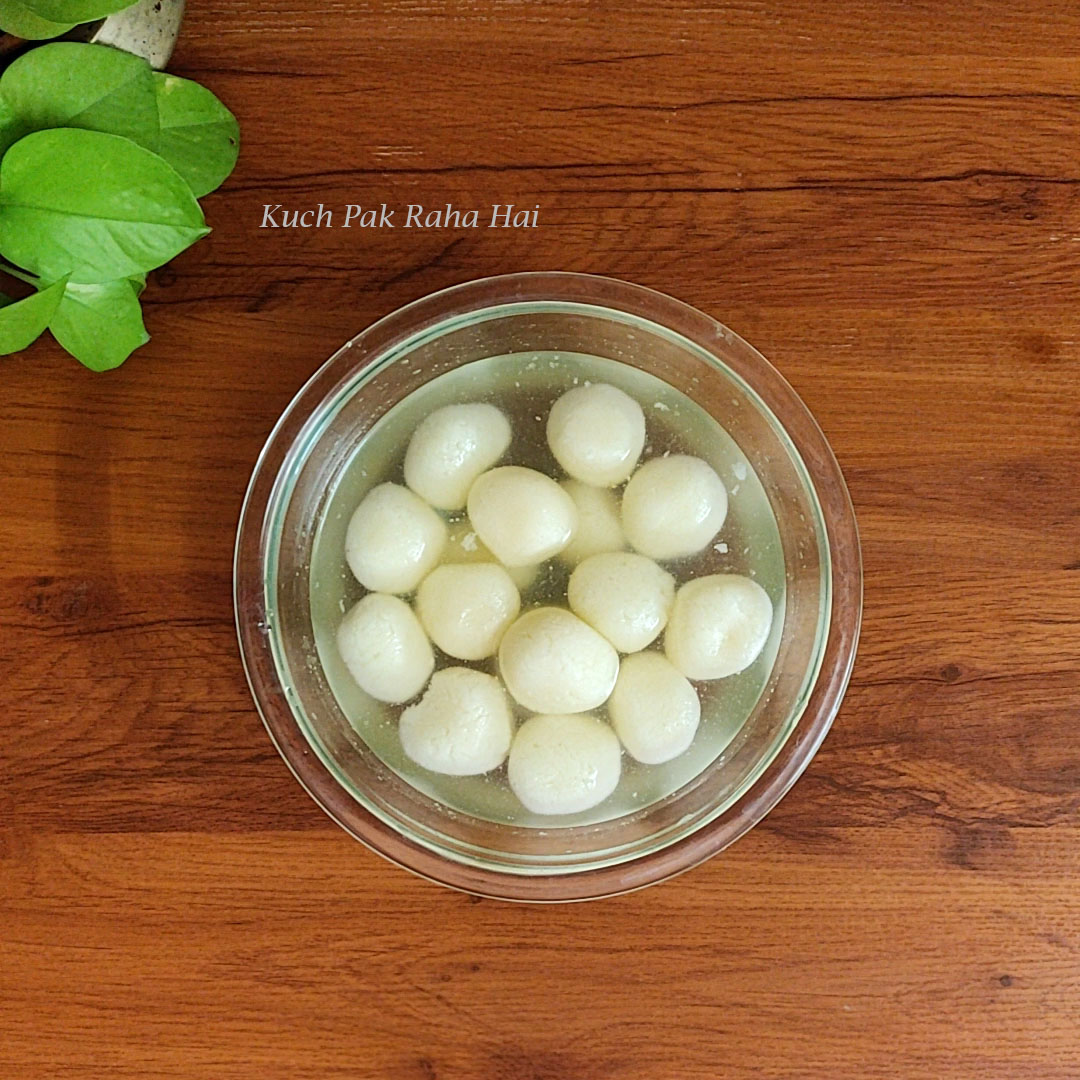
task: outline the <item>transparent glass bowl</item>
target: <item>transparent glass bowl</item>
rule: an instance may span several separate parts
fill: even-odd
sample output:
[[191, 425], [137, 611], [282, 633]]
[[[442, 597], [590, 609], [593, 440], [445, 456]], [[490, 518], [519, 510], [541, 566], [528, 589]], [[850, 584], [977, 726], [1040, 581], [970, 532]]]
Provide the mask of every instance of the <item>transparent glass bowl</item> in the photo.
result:
[[[757, 351], [721, 324], [669, 296], [613, 279], [568, 273], [528, 273], [478, 280], [423, 298], [384, 318], [346, 344], [305, 385], [279, 420], [256, 465], [241, 514], [235, 557], [235, 608], [241, 651], [253, 695], [274, 744], [308, 793], [343, 828], [385, 857], [431, 880], [482, 895], [526, 901], [582, 900], [626, 891], [667, 879], [722, 850], [764, 817], [803, 772], [832, 723], [850, 677], [861, 619], [862, 577], [856, 522], [842, 474], [820, 428], [791, 388]], [[508, 825], [462, 814], [427, 796], [391, 770], [365, 745], [340, 709], [318, 661], [312, 624], [310, 567], [314, 535], [336, 480], [370, 427], [409, 392], [458, 365], [496, 355], [533, 350], [580, 352], [630, 363], [668, 382], [712, 414], [738, 443], [765, 487], [779, 530], [785, 560], [786, 598], [780, 647], [767, 684], [749, 719], [722, 754], [681, 789], [631, 814], [584, 826], [540, 828]]]

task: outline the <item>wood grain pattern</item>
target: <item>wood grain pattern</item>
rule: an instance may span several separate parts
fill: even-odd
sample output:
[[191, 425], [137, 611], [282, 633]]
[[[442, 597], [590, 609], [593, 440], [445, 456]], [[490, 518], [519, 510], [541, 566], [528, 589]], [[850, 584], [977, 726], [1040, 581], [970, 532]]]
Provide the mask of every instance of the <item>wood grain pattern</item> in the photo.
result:
[[[214, 234], [153, 278], [145, 296], [153, 343], [115, 374], [92, 376], [45, 342], [4, 363], [0, 497], [0, 686], [8, 710], [0, 737], [0, 1076], [19, 1078], [574, 1080], [901, 1078], [1071, 1080], [1080, 1074], [1080, 390], [1080, 170], [1080, 10], [1067, 2], [623, 3], [209, 1], [191, 5], [173, 71], [209, 83], [241, 116], [245, 141], [235, 178], [206, 204]], [[675, 882], [611, 902], [540, 910], [472, 900], [411, 879], [338, 833], [296, 785], [266, 739], [245, 688], [231, 624], [229, 555], [247, 474], [275, 418], [307, 375], [349, 335], [407, 300], [473, 276], [543, 267], [609, 273], [668, 291], [718, 316], [766, 352], [815, 411], [848, 475], [862, 530], [867, 577], [863, 643], [850, 694], [822, 751], [781, 807], [731, 851]], [[318, 204], [542, 205], [534, 231], [258, 230], [264, 202], [304, 208]]]

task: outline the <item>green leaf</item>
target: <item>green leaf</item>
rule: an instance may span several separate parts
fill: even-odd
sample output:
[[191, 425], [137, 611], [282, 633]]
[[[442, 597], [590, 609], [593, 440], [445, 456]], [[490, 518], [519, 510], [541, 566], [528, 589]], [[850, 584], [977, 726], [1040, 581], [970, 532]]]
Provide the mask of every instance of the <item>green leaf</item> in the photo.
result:
[[61, 346], [88, 368], [97, 371], [111, 370], [123, 363], [134, 350], [150, 340], [144, 327], [140, 305], [131, 281], [123, 278], [99, 284], [69, 284], [49, 323], [49, 329]]
[[0, 156], [4, 153], [10, 145], [26, 134], [26, 130], [20, 119], [0, 96]]
[[147, 284], [147, 274], [133, 275], [127, 279], [136, 295], [140, 296], [145, 289]]
[[[95, 20], [132, 6], [138, 0], [19, 0], [21, 5], [40, 18], [56, 22], [79, 23]], [[7, 0], [3, 0], [3, 8], [7, 7]]]
[[106, 46], [66, 42], [41, 45], [16, 59], [0, 77], [0, 99], [14, 114], [24, 133], [58, 127], [89, 129], [127, 137], [152, 150], [157, 148], [159, 133], [158, 110], [151, 67], [143, 58]]
[[28, 274], [24, 271], [4, 261], [0, 260], [0, 271], [22, 281], [35, 286], [36, 288], [41, 286], [39, 280], [33, 275]]
[[192, 81], [161, 73], [153, 73], [160, 119], [160, 140], [158, 151], [187, 181], [196, 197], [201, 197], [216, 189], [231, 173], [236, 163], [239, 149], [239, 126], [234, 116], [211, 91]]
[[13, 145], [0, 162], [0, 255], [47, 280], [68, 274], [75, 283], [99, 283], [136, 275], [158, 267], [209, 232], [202, 213], [187, 183], [159, 156], [122, 137], [80, 129], [56, 129], [32, 133]]
[[76, 23], [58, 22], [43, 18], [28, 8], [23, 0], [0, 0], [0, 29], [17, 37], [29, 40], [39, 40], [57, 37], [71, 30]]
[[28, 347], [45, 329], [54, 315], [65, 291], [67, 279], [63, 278], [50, 286], [30, 296], [16, 301], [0, 293], [0, 356], [18, 352]]

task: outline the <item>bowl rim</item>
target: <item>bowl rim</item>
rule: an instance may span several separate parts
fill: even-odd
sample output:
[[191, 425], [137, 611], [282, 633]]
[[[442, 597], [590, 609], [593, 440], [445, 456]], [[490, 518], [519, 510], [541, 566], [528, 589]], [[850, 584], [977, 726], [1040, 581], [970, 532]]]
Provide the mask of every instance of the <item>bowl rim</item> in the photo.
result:
[[[769, 813], [807, 767], [830, 728], [848, 684], [856, 653], [862, 614], [861, 553], [853, 506], [841, 470], [819, 425], [793, 389], [764, 356], [727, 327], [690, 305], [653, 289], [605, 276], [549, 271], [501, 275], [473, 280], [421, 297], [380, 318], [333, 353], [304, 384], [280, 416], [258, 456], [240, 511], [233, 565], [235, 619], [241, 658], [251, 693], [268, 734], [294, 776], [326, 814], [352, 836], [392, 862], [438, 884], [491, 898], [539, 902], [583, 900], [633, 891], [691, 869], [734, 842]], [[673, 330], [712, 356], [718, 339], [742, 353], [741, 363], [716, 359], [751, 385], [797, 450], [822, 512], [831, 582], [827, 632], [817, 676], [798, 724], [770, 763], [734, 804], [681, 838], [624, 862], [580, 870], [562, 869], [540, 875], [523, 875], [457, 861], [407, 837], [363, 805], [344, 789], [310, 746], [279, 677], [270, 641], [262, 567], [268, 513], [313, 420], [362, 370], [403, 342], [466, 313], [545, 301], [575, 303], [632, 314]]]

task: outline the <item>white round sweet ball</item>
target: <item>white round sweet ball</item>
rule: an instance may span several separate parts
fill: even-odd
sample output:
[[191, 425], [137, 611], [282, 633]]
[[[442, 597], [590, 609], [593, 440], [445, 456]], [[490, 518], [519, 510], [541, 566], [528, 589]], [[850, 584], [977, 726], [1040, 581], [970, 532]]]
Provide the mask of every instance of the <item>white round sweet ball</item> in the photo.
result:
[[436, 512], [408, 488], [392, 483], [382, 483], [369, 491], [354, 512], [347, 528], [345, 542], [346, 561], [358, 581], [372, 592], [405, 593], [412, 591], [440, 559], [447, 535], [446, 525]]
[[541, 567], [537, 564], [517, 567], [506, 567], [507, 571], [520, 592], [524, 592], [532, 586], [536, 579], [540, 571]]
[[[449, 526], [448, 539], [443, 555], [443, 562], [450, 564], [488, 562], [497, 562], [496, 558], [480, 539], [468, 518], [464, 517]], [[539, 572], [539, 565], [506, 568], [515, 585], [522, 592], [532, 584]]]
[[377, 700], [399, 705], [414, 697], [424, 687], [434, 668], [434, 654], [424, 631], [409, 605], [398, 597], [380, 593], [370, 593], [358, 602], [345, 616], [336, 634], [339, 652], [353, 678], [364, 691]]
[[505, 632], [499, 650], [499, 670], [510, 693], [522, 706], [539, 713], [560, 713], [583, 712], [603, 704], [613, 688], [619, 667], [618, 654], [608, 641], [570, 611], [554, 607], [541, 607], [525, 613]]
[[444, 510], [458, 510], [464, 507], [470, 486], [480, 474], [493, 466], [505, 452], [511, 441], [511, 425], [502, 411], [490, 404], [474, 403], [448, 405], [436, 410], [425, 418], [416, 429], [407, 448], [404, 465], [405, 481], [410, 488], [434, 507]]
[[596, 806], [614, 791], [620, 778], [621, 754], [618, 738], [609, 725], [591, 715], [537, 715], [526, 721], [518, 731], [511, 747], [508, 765], [508, 778], [511, 789], [526, 808], [536, 814], [551, 815], [579, 813]]
[[665, 636], [665, 651], [669, 660], [689, 679], [704, 680], [722, 678], [743, 671], [757, 658], [769, 637], [773, 614], [772, 602], [764, 589], [751, 579], [740, 575], [720, 574], [692, 580], [679, 589]]
[[564, 393], [551, 407], [546, 427], [548, 443], [557, 461], [570, 476], [593, 485], [608, 487], [620, 484], [631, 474], [642, 452], [646, 435], [644, 414], [638, 402], [621, 390], [608, 384], [599, 383], [575, 388]]
[[613, 727], [626, 751], [638, 761], [650, 765], [669, 761], [683, 753], [692, 743], [700, 721], [700, 703], [695, 689], [664, 655], [657, 652], [640, 652], [623, 659], [617, 681], [608, 704]]
[[578, 525], [571, 541], [559, 554], [559, 560], [573, 567], [589, 556], [604, 552], [623, 550], [626, 545], [621, 522], [617, 497], [612, 490], [587, 484], [575, 479], [566, 479], [560, 485], [570, 496], [578, 510]]
[[513, 718], [509, 700], [499, 681], [493, 676], [463, 667], [451, 667], [436, 672], [421, 700], [403, 711], [399, 724], [399, 734], [404, 751], [413, 761], [427, 769], [448, 775], [461, 776], [482, 774], [498, 767], [508, 754], [513, 734]]
[[505, 569], [494, 562], [445, 564], [436, 568], [420, 584], [416, 599], [416, 610], [422, 624], [433, 642], [447, 655], [464, 660], [479, 660], [494, 655], [506, 630], [517, 617], [520, 609], [520, 599], [517, 587]]
[[622, 499], [622, 522], [627, 538], [634, 549], [654, 559], [665, 560], [691, 555], [705, 548], [723, 525], [727, 511], [727, 493], [721, 479], [705, 461], [687, 454], [650, 459], [629, 480]]
[[632, 552], [608, 552], [592, 556], [580, 563], [570, 576], [568, 587], [568, 601], [572, 611], [605, 637], [619, 652], [634, 653], [644, 649], [658, 637], [667, 623], [675, 595], [675, 579], [652, 560]]
[[502, 466], [483, 473], [473, 484], [467, 497], [468, 515], [478, 535], [499, 561], [508, 567], [526, 566], [547, 560], [563, 549], [571, 539], [577, 524], [577, 512], [572, 499], [553, 479], [535, 470], [518, 466]]

